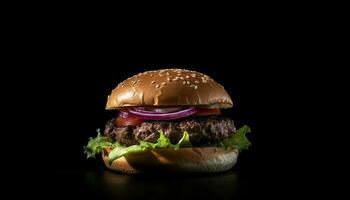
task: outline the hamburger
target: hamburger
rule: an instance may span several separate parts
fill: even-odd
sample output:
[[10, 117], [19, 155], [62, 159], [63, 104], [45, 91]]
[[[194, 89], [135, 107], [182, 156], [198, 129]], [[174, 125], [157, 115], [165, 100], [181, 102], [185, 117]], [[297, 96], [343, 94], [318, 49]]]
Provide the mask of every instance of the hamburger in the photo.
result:
[[223, 86], [208, 76], [199, 72], [182, 69], [163, 69], [140, 73], [125, 80], [116, 87], [107, 98], [106, 110], [117, 110], [117, 116], [106, 123], [103, 134], [98, 130], [97, 136], [90, 139], [84, 150], [88, 158], [101, 155], [106, 166], [113, 170], [126, 173], [139, 173], [151, 171], [156, 172], [163, 171], [186, 172], [218, 172], [228, 170], [233, 167], [236, 163], [239, 152], [248, 148], [251, 144], [246, 137], [246, 133], [250, 132], [250, 128], [245, 125], [237, 130], [232, 119], [221, 115], [221, 109], [231, 108], [233, 103], [229, 95]]

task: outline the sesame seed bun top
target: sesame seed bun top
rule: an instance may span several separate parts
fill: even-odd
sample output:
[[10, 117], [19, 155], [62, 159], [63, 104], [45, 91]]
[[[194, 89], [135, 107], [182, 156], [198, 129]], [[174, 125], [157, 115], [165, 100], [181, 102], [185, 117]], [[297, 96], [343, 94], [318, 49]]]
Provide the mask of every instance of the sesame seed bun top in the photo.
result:
[[231, 98], [222, 85], [221, 85], [208, 76], [199, 72], [182, 69], [163, 69], [161, 70], [147, 71], [136, 75], [129, 78], [120, 83], [111, 93], [108, 98], [106, 109], [120, 109], [124, 107], [135, 106], [154, 106], [158, 107], [167, 106], [203, 106], [213, 108], [228, 108], [233, 106]]

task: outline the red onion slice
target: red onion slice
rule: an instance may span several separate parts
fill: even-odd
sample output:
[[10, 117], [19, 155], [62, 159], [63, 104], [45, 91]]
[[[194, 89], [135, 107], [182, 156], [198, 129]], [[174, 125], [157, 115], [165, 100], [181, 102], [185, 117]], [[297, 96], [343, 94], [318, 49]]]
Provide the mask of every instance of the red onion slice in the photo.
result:
[[157, 113], [155, 114], [162, 113], [168, 113], [175, 112], [179, 111], [184, 110], [184, 107], [162, 107], [158, 108], [154, 107], [149, 108], [145, 107], [136, 107], [132, 109], [138, 112], [149, 113]]
[[193, 107], [191, 108], [185, 109], [180, 111], [168, 113], [147, 112], [142, 112], [132, 109], [129, 110], [129, 114], [130, 113], [135, 116], [145, 120], [173, 120], [181, 118], [187, 117], [196, 113], [197, 111], [197, 109]]
[[124, 111], [119, 111], [118, 117], [124, 118], [128, 118], [129, 117], [129, 113]]

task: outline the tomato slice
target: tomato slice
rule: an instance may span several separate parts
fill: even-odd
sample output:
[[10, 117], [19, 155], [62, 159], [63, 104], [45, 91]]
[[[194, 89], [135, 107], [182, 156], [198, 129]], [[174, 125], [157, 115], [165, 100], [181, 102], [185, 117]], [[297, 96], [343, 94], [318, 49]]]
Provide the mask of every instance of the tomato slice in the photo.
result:
[[138, 118], [133, 116], [128, 116], [127, 118], [119, 117], [117, 117], [116, 121], [116, 125], [119, 126], [135, 126], [140, 124], [143, 123], [144, 120]]
[[200, 116], [215, 115], [220, 115], [221, 113], [220, 109], [201, 109], [194, 115], [196, 116]]

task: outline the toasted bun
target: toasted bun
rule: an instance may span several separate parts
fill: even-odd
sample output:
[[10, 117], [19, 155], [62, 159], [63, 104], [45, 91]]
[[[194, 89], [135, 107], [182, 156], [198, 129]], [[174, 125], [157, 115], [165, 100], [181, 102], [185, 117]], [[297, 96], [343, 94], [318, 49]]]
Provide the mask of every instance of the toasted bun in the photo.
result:
[[111, 149], [104, 149], [102, 152], [102, 157], [106, 166], [110, 169], [125, 173], [158, 172], [163, 172], [161, 171], [170, 172], [217, 172], [229, 170], [235, 165], [238, 155], [238, 151], [235, 149], [227, 149], [212, 147], [207, 147], [203, 148], [181, 148], [177, 150], [171, 149], [159, 149], [147, 151], [139, 153], [130, 154], [124, 157], [114, 160], [110, 166], [108, 160], [108, 155]]
[[215, 108], [227, 108], [232, 107], [233, 104], [231, 98], [225, 90], [224, 87], [206, 75], [198, 72], [180, 69], [162, 69], [164, 70], [149, 71], [135, 75], [120, 83], [111, 93], [108, 98], [106, 109], [118, 109], [129, 106], [203, 106]]

